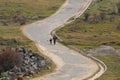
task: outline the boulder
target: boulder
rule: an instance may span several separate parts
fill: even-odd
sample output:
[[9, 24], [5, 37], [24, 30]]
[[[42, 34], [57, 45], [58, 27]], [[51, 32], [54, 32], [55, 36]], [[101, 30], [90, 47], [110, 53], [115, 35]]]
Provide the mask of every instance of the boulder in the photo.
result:
[[90, 49], [87, 53], [89, 53], [95, 55], [120, 55], [120, 51], [117, 50], [110, 46], [107, 46], [103, 45], [94, 49]]

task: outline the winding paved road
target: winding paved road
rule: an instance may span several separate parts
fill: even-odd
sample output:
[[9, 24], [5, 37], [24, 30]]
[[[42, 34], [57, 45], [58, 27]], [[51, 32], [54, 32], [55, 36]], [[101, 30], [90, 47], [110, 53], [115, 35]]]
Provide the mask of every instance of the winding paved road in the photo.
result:
[[85, 57], [79, 53], [68, 48], [58, 43], [55, 45], [50, 45], [48, 39], [52, 36], [50, 35], [51, 31], [52, 31], [60, 26], [65, 24], [70, 17], [81, 15], [87, 8], [91, 2], [93, 0], [67, 0], [65, 3], [56, 13], [49, 17], [43, 20], [39, 21], [36, 22], [26, 26], [25, 27], [23, 31], [25, 35], [31, 39], [36, 42], [36, 44], [41, 52], [45, 55], [49, 57], [54, 61], [57, 66], [57, 69], [52, 73], [45, 76], [41, 78], [37, 78], [33, 80], [82, 80], [87, 78], [94, 74], [98, 69], [98, 65], [92, 60], [86, 57]]

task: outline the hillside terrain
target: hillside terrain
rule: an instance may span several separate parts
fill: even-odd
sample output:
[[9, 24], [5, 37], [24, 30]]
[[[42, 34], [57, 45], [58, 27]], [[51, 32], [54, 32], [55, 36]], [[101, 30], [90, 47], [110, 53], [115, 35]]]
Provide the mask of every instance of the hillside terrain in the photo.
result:
[[[84, 14], [78, 18], [73, 21], [72, 23], [65, 25], [66, 26], [57, 31], [58, 36], [60, 36], [60, 37], [63, 41], [62, 43], [68, 46], [71, 46], [77, 48], [78, 50], [82, 50], [85, 51], [85, 52], [98, 47], [99, 51], [101, 51], [100, 50], [99, 46], [103, 45], [106, 46], [110, 46], [114, 48], [106, 47], [111, 49], [102, 50], [104, 53], [97, 54], [96, 52], [95, 56], [93, 53], [94, 56], [103, 61], [104, 61], [108, 68], [108, 69], [104, 75], [100, 78], [97, 80], [119, 80], [120, 78], [119, 74], [120, 72], [120, 66], [119, 62], [120, 60], [120, 56], [116, 54], [114, 54], [114, 49], [120, 49], [120, 1], [118, 0], [95, 0]], [[104, 52], [107, 50], [109, 50], [107, 54]], [[112, 48], [113, 50], [111, 50]]]
[[64, 1], [65, 0], [51, 0], [53, 1], [45, 0], [19, 0], [21, 1], [17, 0], [0, 0], [0, 48], [3, 48], [7, 46], [14, 46], [12, 47], [19, 46], [23, 46], [27, 48], [32, 49], [36, 51], [38, 51], [34, 45], [34, 44], [31, 40], [27, 39], [24, 35], [23, 37], [22, 28], [21, 26], [25, 24], [33, 22], [44, 18], [47, 17], [56, 12], [57, 9], [61, 6]]
[[[4, 52], [10, 53], [11, 49], [19, 48], [23, 49], [22, 48], [26, 49], [26, 54], [27, 52], [27, 50], [34, 53], [34, 55], [42, 56], [45, 60], [48, 60], [48, 58], [47, 58], [40, 53], [36, 47], [34, 42], [24, 36], [22, 32], [24, 26], [29, 23], [43, 19], [51, 15], [56, 12], [59, 8], [64, 2], [66, 0], [51, 0], [53, 1], [47, 0], [0, 0], [0, 55], [1, 53], [0, 57], [3, 57], [4, 60], [9, 59], [3, 56], [5, 55], [2, 56], [2, 54], [7, 47], [8, 51], [6, 51]], [[36, 75], [36, 74], [33, 76], [38, 76], [51, 72], [55, 67], [54, 63], [50, 64], [50, 70], [45, 69], [40, 71], [41, 73]], [[5, 63], [3, 62], [7, 62], [8, 61], [3, 61], [1, 62], [0, 61], [1, 66], [0, 66], [0, 79], [5, 76], [7, 75], [3, 73], [2, 75], [1, 71], [2, 73], [3, 71], [1, 67], [3, 64], [3, 67]], [[10, 61], [14, 59], [14, 58], [10, 60]], [[13, 66], [13, 65], [9, 63], [9, 64]], [[9, 49], [10, 47], [10, 52]], [[16, 51], [15, 53], [17, 53]], [[0, 60], [2, 60], [1, 58]], [[14, 60], [13, 62], [15, 62]], [[7, 65], [6, 67], [8, 67]], [[36, 54], [37, 53], [39, 54]]]
[[6, 21], [10, 22], [14, 17], [19, 15], [24, 16], [30, 20], [31, 19], [40, 19], [38, 18], [42, 19], [54, 13], [60, 6], [64, 1], [65, 0], [51, 0], [53, 1], [45, 0], [19, 0], [21, 1], [17, 0], [0, 0], [0, 21]]

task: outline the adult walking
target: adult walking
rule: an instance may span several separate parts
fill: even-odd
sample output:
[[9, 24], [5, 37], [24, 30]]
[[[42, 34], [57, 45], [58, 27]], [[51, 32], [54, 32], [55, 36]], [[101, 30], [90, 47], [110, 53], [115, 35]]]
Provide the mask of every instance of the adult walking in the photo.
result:
[[56, 35], [53, 36], [53, 40], [54, 46], [56, 43], [57, 38], [58, 39]]

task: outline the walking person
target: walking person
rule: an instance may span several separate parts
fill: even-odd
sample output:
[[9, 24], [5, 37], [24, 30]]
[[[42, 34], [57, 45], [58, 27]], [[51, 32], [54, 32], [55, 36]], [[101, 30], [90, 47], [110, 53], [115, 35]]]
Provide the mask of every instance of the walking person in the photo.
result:
[[52, 38], [49, 39], [50, 43], [51, 45], [52, 43]]
[[58, 39], [56, 35], [53, 36], [53, 40], [54, 46], [56, 43], [57, 38]]

